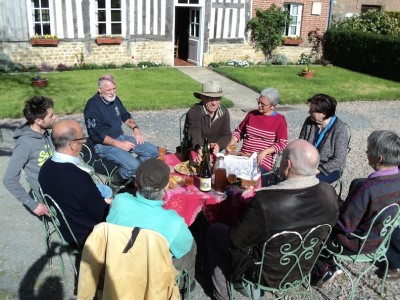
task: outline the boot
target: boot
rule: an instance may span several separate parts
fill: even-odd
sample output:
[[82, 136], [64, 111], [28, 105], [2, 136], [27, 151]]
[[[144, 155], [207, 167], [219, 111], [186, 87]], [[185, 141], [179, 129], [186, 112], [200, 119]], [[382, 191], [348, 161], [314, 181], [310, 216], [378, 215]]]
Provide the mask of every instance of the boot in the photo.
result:
[[121, 176], [119, 170], [117, 170], [112, 174], [111, 179], [111, 184], [119, 187], [125, 185], [129, 180], [130, 179], [126, 179]]

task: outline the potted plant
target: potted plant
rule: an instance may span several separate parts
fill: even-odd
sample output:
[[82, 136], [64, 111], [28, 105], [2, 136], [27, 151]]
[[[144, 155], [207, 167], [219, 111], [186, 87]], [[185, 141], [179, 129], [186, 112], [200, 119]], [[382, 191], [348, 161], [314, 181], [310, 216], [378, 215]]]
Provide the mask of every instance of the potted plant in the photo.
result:
[[96, 42], [98, 45], [107, 44], [121, 44], [122, 42], [122, 36], [118, 35], [100, 35], [96, 38]]
[[296, 36], [284, 36], [282, 41], [283, 45], [287, 45], [296, 46], [302, 43], [303, 41], [302, 37]]
[[307, 78], [313, 78], [315, 72], [316, 71], [309, 66], [311, 65], [306, 65], [308, 66], [304, 67], [300, 73], [301, 76]]
[[48, 84], [48, 78], [46, 77], [44, 77], [38, 73], [35, 73], [31, 78], [31, 82], [33, 87], [40, 87], [38, 88], [46, 87]]
[[57, 47], [59, 40], [57, 36], [53, 35], [38, 35], [36, 34], [35, 36], [31, 37], [30, 41], [32, 46], [42, 46], [53, 47]]

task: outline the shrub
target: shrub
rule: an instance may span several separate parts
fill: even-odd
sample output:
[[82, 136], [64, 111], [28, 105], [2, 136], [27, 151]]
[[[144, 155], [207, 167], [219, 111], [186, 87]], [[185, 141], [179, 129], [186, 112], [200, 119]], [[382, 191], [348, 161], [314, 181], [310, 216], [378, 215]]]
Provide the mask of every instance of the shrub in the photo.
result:
[[218, 68], [220, 65], [219, 64], [215, 62], [211, 62], [211, 64], [210, 62], [208, 66], [212, 68]]
[[226, 63], [227, 66], [242, 67], [248, 67], [249, 65], [248, 61], [244, 60], [243, 61], [241, 60], [231, 60], [227, 62]]
[[368, 11], [356, 16], [351, 17], [333, 24], [332, 23], [332, 27], [338, 29], [343, 30], [347, 30], [351, 29], [365, 32], [369, 32], [378, 34], [400, 36], [400, 22], [397, 15], [388, 13], [384, 11], [368, 10]]
[[301, 53], [299, 60], [298, 59], [297, 64], [302, 65], [310, 65], [312, 63], [311, 59], [312, 55], [310, 54], [308, 55], [304, 53]]
[[73, 67], [68, 66], [62, 63], [59, 63], [57, 66], [56, 70], [61, 72], [64, 71], [69, 71], [73, 69]]
[[271, 59], [271, 63], [275, 65], [287, 65], [288, 63], [288, 58], [283, 54], [276, 54], [278, 55], [273, 55]]
[[8, 56], [2, 53], [0, 53], [0, 73], [15, 72], [23, 71], [24, 69], [24, 68], [21, 64], [13, 62]]
[[40, 71], [47, 72], [49, 72], [54, 71], [54, 67], [47, 63], [43, 61], [40, 65], [39, 67]]
[[282, 33], [288, 23], [289, 25], [291, 19], [288, 11], [285, 11], [273, 4], [266, 10], [257, 9], [256, 13], [256, 17], [252, 18], [248, 23], [248, 27], [251, 31], [251, 35], [250, 39], [255, 45], [256, 51], [262, 51], [266, 59], [270, 58], [272, 53], [278, 46], [282, 44]]
[[147, 61], [142, 61], [144, 62], [139, 62], [137, 65], [138, 68], [144, 69], [152, 67], [157, 67], [161, 66], [161, 63], [157, 62]]

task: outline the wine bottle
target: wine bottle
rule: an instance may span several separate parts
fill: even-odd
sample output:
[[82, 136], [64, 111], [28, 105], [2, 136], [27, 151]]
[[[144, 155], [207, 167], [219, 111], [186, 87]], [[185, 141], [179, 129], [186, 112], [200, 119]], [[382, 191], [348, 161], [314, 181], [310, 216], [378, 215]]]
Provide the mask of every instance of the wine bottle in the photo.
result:
[[202, 160], [200, 166], [200, 191], [204, 192], [208, 192], [211, 191], [211, 178], [210, 161], [210, 157], [208, 149], [208, 140], [206, 137], [204, 140], [204, 145], [202, 154]]

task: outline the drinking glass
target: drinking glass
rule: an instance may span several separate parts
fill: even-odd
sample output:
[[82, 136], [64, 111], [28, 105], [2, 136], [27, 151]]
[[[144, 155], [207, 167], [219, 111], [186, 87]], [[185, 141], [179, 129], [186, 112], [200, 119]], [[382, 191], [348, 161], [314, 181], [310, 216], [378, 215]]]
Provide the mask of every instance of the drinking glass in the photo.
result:
[[233, 183], [237, 182], [237, 176], [234, 174], [229, 174], [227, 178], [227, 179], [230, 184], [235, 184]]
[[236, 154], [236, 152], [237, 146], [234, 144], [232, 144], [228, 146], [228, 148], [231, 152], [231, 154], [234, 154], [232, 155]]
[[193, 175], [189, 174], [190, 175], [185, 175], [185, 185], [189, 187], [190, 186], [194, 184], [194, 180]]

